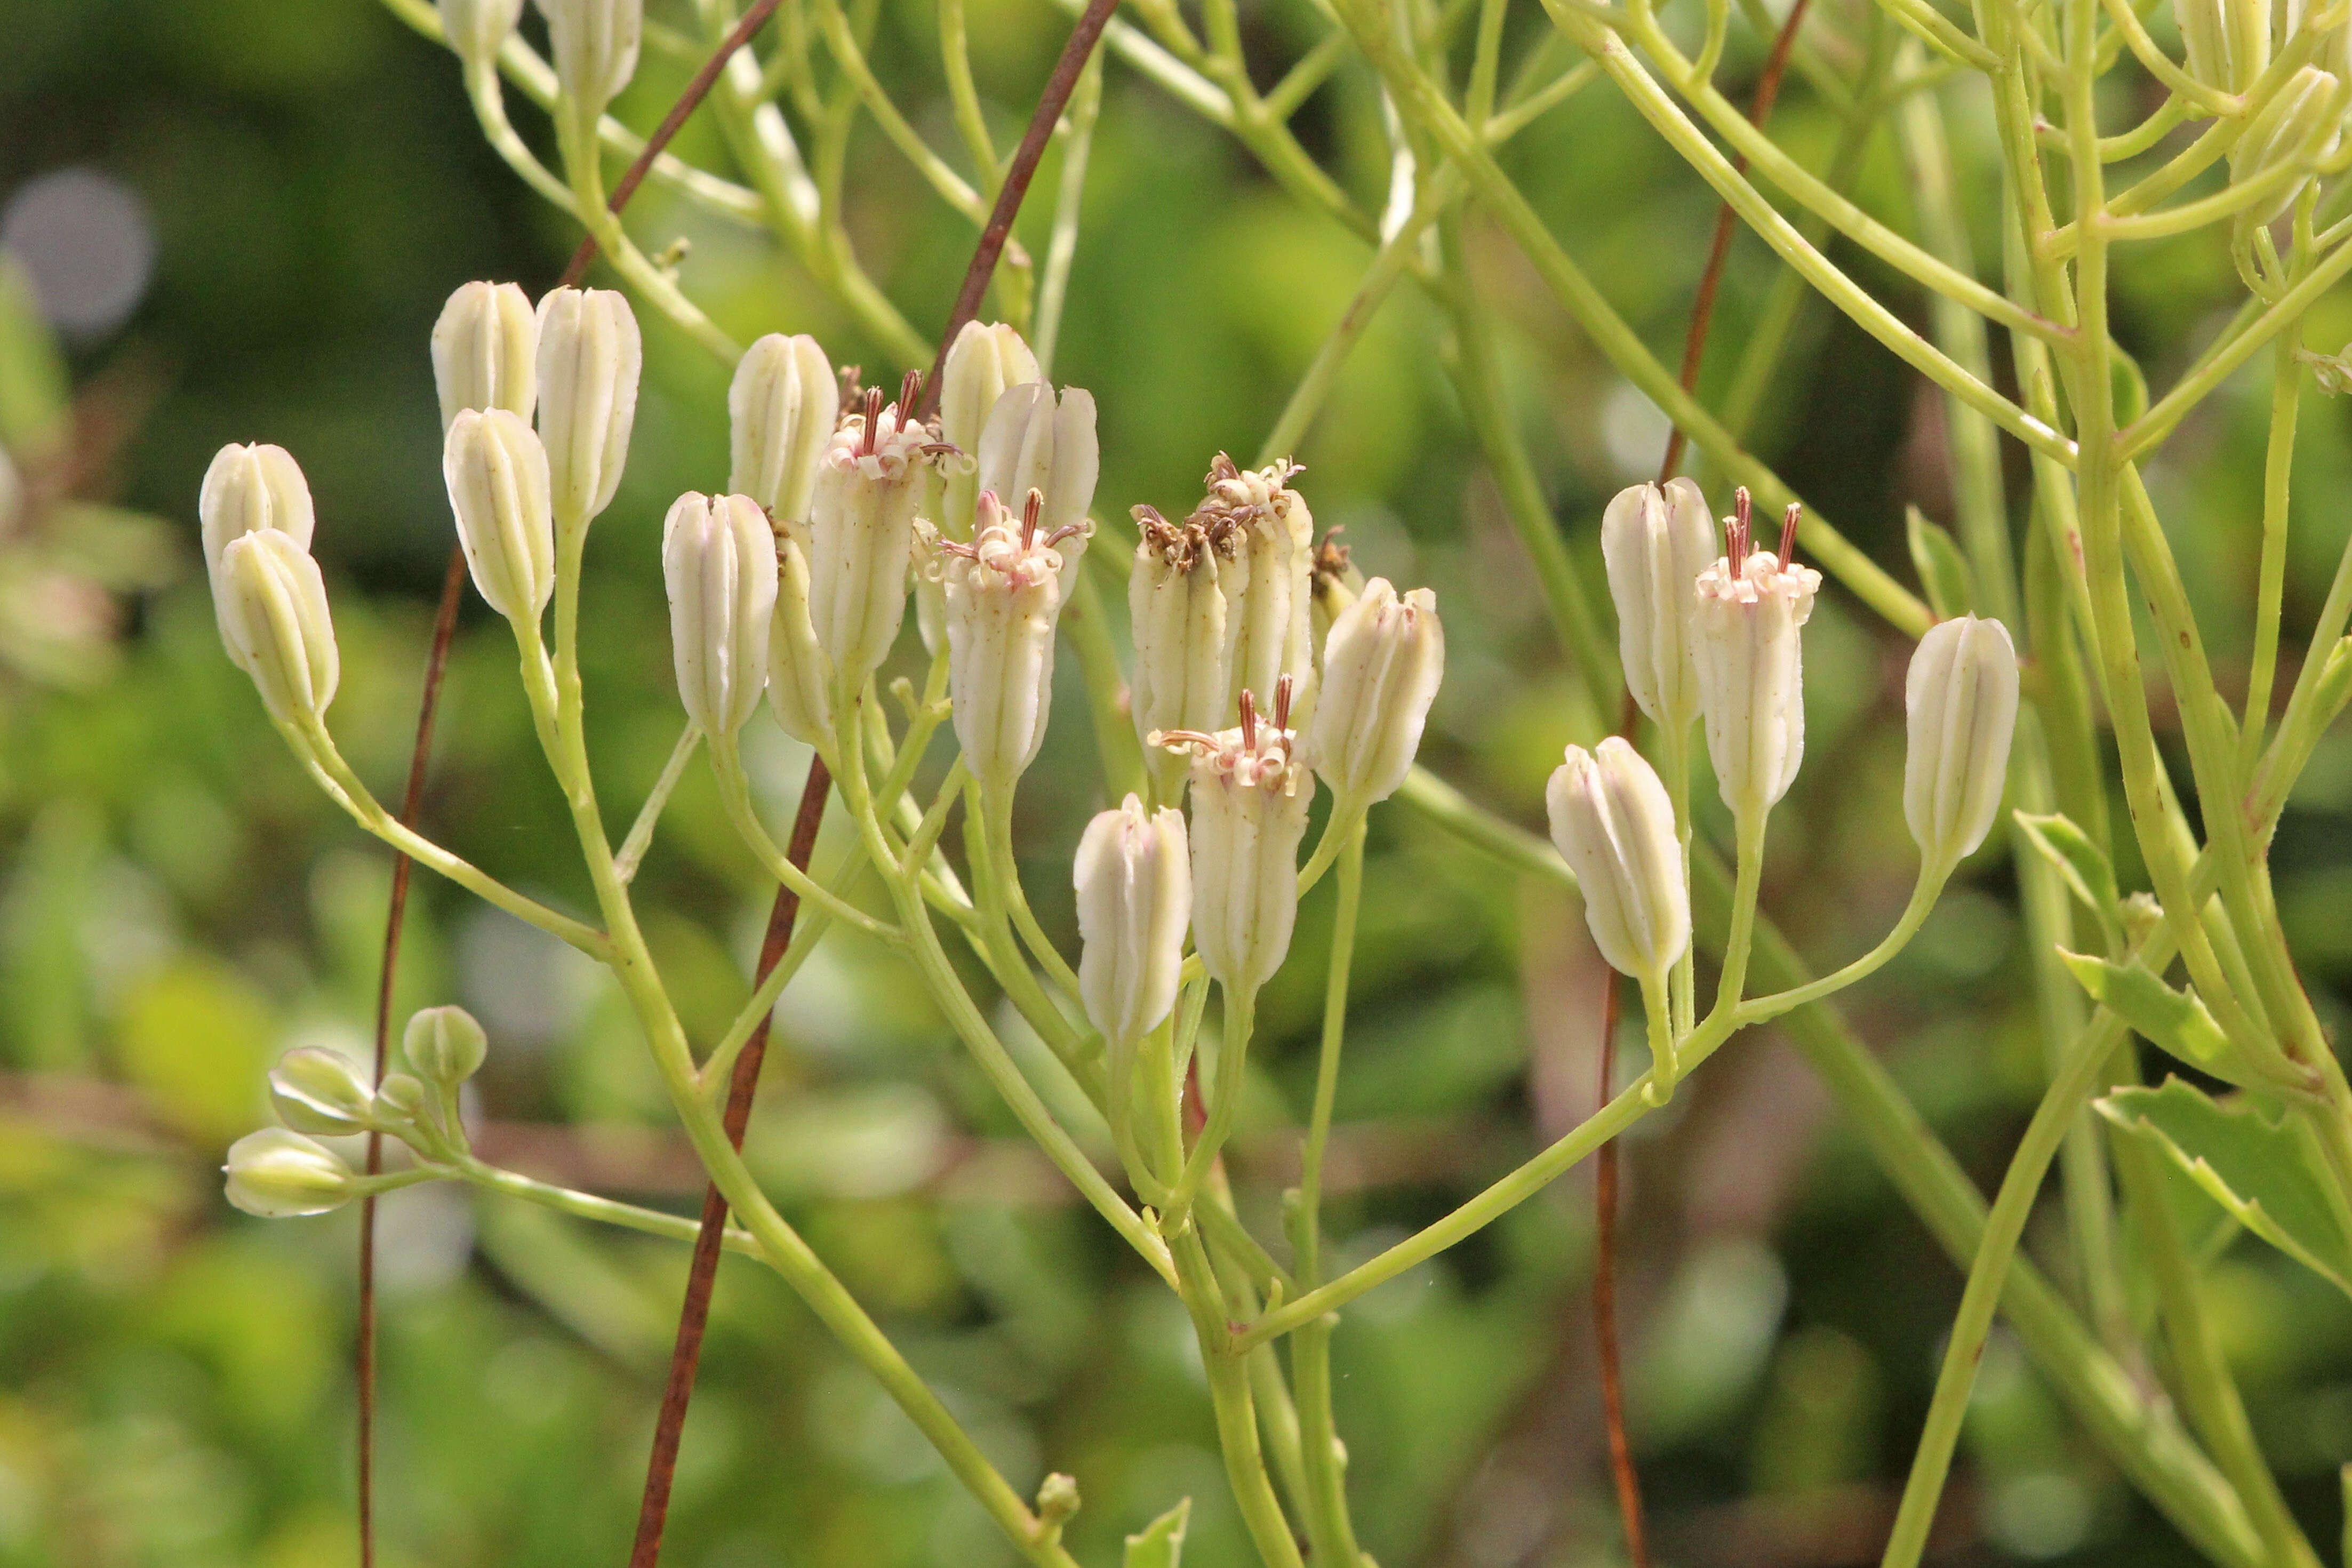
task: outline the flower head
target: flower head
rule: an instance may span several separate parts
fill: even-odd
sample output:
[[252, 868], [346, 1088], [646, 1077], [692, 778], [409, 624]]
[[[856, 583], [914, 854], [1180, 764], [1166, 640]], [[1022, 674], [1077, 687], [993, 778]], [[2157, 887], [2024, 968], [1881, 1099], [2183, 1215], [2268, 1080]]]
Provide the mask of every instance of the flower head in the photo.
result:
[[1290, 725], [1293, 684], [1286, 675], [1279, 679], [1271, 723], [1260, 719], [1253, 695], [1244, 689], [1240, 700], [1241, 723], [1219, 732], [1174, 731], [1149, 736], [1151, 743], [1192, 751], [1191, 845], [1194, 941], [1207, 973], [1228, 989], [1252, 993], [1279, 968], [1292, 935], [1298, 895], [1297, 857], [1314, 789], [1314, 774], [1296, 759], [1297, 736]]
[[935, 426], [913, 417], [920, 377], [908, 374], [898, 402], [884, 405], [879, 389], [868, 389], [858, 410], [844, 416], [819, 464], [810, 519], [810, 610], [814, 638], [830, 663], [836, 705], [846, 708], [888, 652], [904, 619], [907, 581], [914, 542], [914, 518], [924, 472], [946, 452]]
[[541, 397], [538, 424], [550, 468], [551, 500], [557, 521], [565, 529], [583, 527], [609, 506], [623, 475], [632, 434], [642, 366], [641, 331], [625, 295], [614, 290], [556, 289], [543, 298], [539, 308], [538, 370]]
[[1043, 496], [1033, 488], [1018, 519], [1005, 510], [992, 490], [981, 492], [974, 537], [968, 544], [929, 534], [930, 571], [943, 583], [953, 723], [968, 765], [986, 793], [1007, 792], [1035, 756], [1045, 735], [1050, 704], [1055, 629], [1061, 605], [1062, 542], [1083, 539], [1091, 525], [1081, 521], [1047, 532], [1042, 529]]
[[1228, 455], [1219, 453], [1207, 476], [1208, 493], [1188, 520], [1221, 556], [1220, 583], [1227, 605], [1225, 631], [1226, 713], [1234, 712], [1241, 691], [1270, 692], [1285, 676], [1291, 678], [1301, 719], [1311, 703], [1312, 658], [1311, 616], [1314, 524], [1307, 504], [1289, 482], [1301, 470], [1297, 464], [1282, 460], [1257, 470], [1240, 470]]
[[356, 1193], [356, 1180], [339, 1155], [307, 1136], [281, 1128], [269, 1128], [247, 1135], [230, 1147], [225, 1166], [226, 1196], [232, 1205], [248, 1214], [266, 1218], [302, 1216], [327, 1213], [342, 1205]]
[[1786, 515], [1778, 552], [1751, 548], [1749, 500], [1744, 488], [1738, 491], [1736, 516], [1726, 521], [1727, 551], [1696, 579], [1694, 650], [1707, 744], [1722, 797], [1741, 824], [1759, 823], [1785, 793], [1801, 763], [1804, 740], [1801, 629], [1810, 616], [1822, 575], [1790, 561], [1801, 511], [1793, 503]]
[[336, 692], [340, 673], [339, 652], [320, 572], [310, 555], [289, 536], [275, 529], [263, 529], [230, 541], [223, 554], [215, 605], [230, 657], [249, 675], [270, 714], [283, 725], [321, 719]]
[[553, 521], [551, 508], [549, 460], [540, 437], [520, 416], [504, 409], [462, 411], [451, 424], [445, 444], [445, 478], [461, 542], [474, 582], [486, 603], [513, 622], [535, 626], [553, 593], [555, 573]]
[[503, 407], [527, 420], [534, 415], [538, 397], [538, 321], [533, 308], [520, 285], [474, 281], [460, 286], [447, 300], [431, 334], [430, 348], [445, 433], [460, 412]]
[[839, 419], [839, 392], [825, 353], [814, 337], [771, 334], [757, 340], [744, 354], [731, 382], [729, 399], [732, 463], [730, 491], [749, 497], [777, 517], [805, 522], [818, 466]]

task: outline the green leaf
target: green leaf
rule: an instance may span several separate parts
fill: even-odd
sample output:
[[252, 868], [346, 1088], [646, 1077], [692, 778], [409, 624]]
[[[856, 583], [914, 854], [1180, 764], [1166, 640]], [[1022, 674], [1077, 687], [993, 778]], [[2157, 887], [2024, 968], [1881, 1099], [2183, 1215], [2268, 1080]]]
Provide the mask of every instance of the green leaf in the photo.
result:
[[2115, 1091], [2096, 1102], [2098, 1110], [2119, 1128], [2151, 1141], [2171, 1157], [2204, 1192], [2250, 1230], [2352, 1295], [2352, 1245], [2334, 1214], [2325, 1184], [2330, 1178], [2317, 1164], [2299, 1132], [2241, 1100], [2220, 1103], [2177, 1077], [2154, 1089], [2134, 1087]]
[[2105, 1005], [2131, 1027], [2172, 1055], [2210, 1068], [2218, 1068], [2231, 1050], [2225, 1036], [2194, 990], [2174, 991], [2140, 960], [2123, 964], [2061, 949], [2059, 955], [2093, 1000]]
[[2017, 810], [2013, 818], [2033, 847], [2056, 868], [2071, 891], [2099, 921], [2103, 931], [2112, 937], [2120, 934], [2117, 911], [2119, 896], [2111, 864], [2105, 852], [2063, 814], [2034, 815]]
[[1972, 578], [1966, 558], [1949, 531], [1928, 521], [1916, 507], [1906, 508], [1906, 523], [1910, 552], [1926, 596], [1937, 619], [1949, 619], [1970, 613], [1973, 601]]
[[1189, 1515], [1190, 1500], [1187, 1497], [1140, 1532], [1128, 1537], [1123, 1568], [1179, 1568], [1180, 1557]]

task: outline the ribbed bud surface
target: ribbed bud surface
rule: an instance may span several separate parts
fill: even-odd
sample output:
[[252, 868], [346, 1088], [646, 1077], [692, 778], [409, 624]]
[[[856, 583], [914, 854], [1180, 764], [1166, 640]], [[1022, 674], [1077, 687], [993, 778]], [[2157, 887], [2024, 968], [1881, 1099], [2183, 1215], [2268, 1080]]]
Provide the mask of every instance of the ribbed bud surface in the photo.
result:
[[814, 337], [770, 334], [756, 341], [743, 355], [731, 382], [729, 399], [732, 463], [730, 491], [749, 497], [781, 519], [806, 521], [818, 465], [838, 421], [839, 392], [829, 360]]
[[264, 1218], [291, 1217], [324, 1214], [341, 1206], [354, 1194], [354, 1177], [340, 1157], [310, 1138], [281, 1128], [269, 1128], [249, 1134], [231, 1146], [225, 1167], [227, 1201], [244, 1212]]
[[1618, 619], [1621, 660], [1629, 689], [1642, 711], [1661, 726], [1681, 736], [1698, 713], [1698, 686], [1692, 648], [1696, 580], [1717, 554], [1714, 530], [1699, 487], [1685, 477], [1664, 485], [1643, 484], [1622, 490], [1604, 510], [1601, 535], [1608, 584]]
[[485, 601], [511, 620], [536, 623], [554, 591], [554, 550], [548, 458], [539, 436], [516, 413], [499, 409], [461, 412], [450, 426], [445, 445], [445, 479], [472, 578]]
[[1170, 1015], [1176, 997], [1192, 900], [1188, 837], [1182, 815], [1171, 808], [1147, 813], [1138, 796], [1129, 793], [1119, 808], [1098, 813], [1089, 823], [1076, 851], [1074, 876], [1082, 952], [1079, 968], [1079, 994], [1088, 1019], [1114, 1050], [1129, 1049]]
[[1592, 752], [1570, 745], [1546, 792], [1553, 843], [1578, 878], [1591, 934], [1605, 961], [1619, 972], [1646, 983], [1659, 981], [1681, 956], [1690, 939], [1690, 914], [1671, 801], [1655, 773], [1627, 741], [1612, 735]]
[[557, 289], [543, 298], [539, 310], [538, 372], [541, 401], [538, 426], [550, 469], [551, 500], [556, 517], [565, 528], [583, 526], [610, 505], [625, 467], [641, 375], [642, 344], [638, 325], [625, 296], [614, 290]]
[[289, 536], [271, 528], [232, 540], [226, 549], [217, 583], [216, 608], [230, 658], [249, 675], [271, 715], [287, 724], [323, 717], [339, 683], [339, 654], [320, 572], [313, 559]]
[[1977, 850], [1987, 836], [2002, 797], [2019, 700], [2019, 668], [2011, 637], [2000, 621], [1967, 616], [1938, 623], [1923, 637], [1910, 662], [1906, 689], [1907, 742], [1904, 797], [1906, 820], [1928, 865], [1948, 867]]
[[1303, 750], [1303, 757], [1340, 801], [1360, 808], [1385, 799], [1402, 786], [1414, 762], [1431, 706], [1444, 677], [1444, 642], [1433, 593], [1425, 587], [1400, 596], [1385, 578], [1374, 578], [1334, 623], [1324, 647], [1320, 692]]
[[662, 560], [670, 611], [675, 669], [683, 707], [708, 736], [733, 735], [756, 710], [766, 682], [770, 632], [779, 586], [775, 537], [764, 510], [746, 495], [714, 497], [688, 493], [674, 503], [665, 521]]

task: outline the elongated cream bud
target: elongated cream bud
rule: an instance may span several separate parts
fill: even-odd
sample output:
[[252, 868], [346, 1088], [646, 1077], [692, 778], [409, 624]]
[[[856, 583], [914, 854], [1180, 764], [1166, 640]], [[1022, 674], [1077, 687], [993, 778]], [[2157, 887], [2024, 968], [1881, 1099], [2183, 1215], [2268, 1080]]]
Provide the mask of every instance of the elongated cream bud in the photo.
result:
[[372, 1123], [374, 1094], [355, 1063], [341, 1053], [318, 1047], [300, 1047], [283, 1056], [268, 1079], [272, 1104], [283, 1124], [298, 1132], [317, 1136], [341, 1136], [365, 1131]]
[[523, 0], [438, 0], [438, 13], [448, 48], [470, 68], [479, 69], [493, 66], [499, 52], [518, 26]]
[[539, 308], [538, 370], [541, 402], [538, 424], [551, 473], [551, 500], [560, 526], [583, 527], [610, 505], [625, 468], [643, 364], [639, 327], [624, 294], [613, 290], [557, 289], [543, 298]]
[[411, 1068], [421, 1078], [446, 1086], [454, 1086], [474, 1076], [487, 1059], [488, 1039], [482, 1026], [466, 1009], [452, 1005], [419, 1010], [411, 1018], [403, 1036], [403, 1053]]
[[1214, 733], [1176, 732], [1150, 737], [1153, 743], [1193, 750], [1191, 785], [1191, 847], [1194, 942], [1207, 973], [1231, 991], [1253, 993], [1281, 966], [1292, 936], [1298, 896], [1297, 853], [1315, 785], [1313, 773], [1295, 759], [1297, 735], [1289, 726], [1292, 683], [1285, 677], [1278, 689], [1271, 723], [1258, 716], [1252, 693], [1243, 693], [1239, 726]]
[[538, 321], [532, 305], [519, 285], [477, 281], [461, 285], [449, 298], [432, 331], [431, 353], [445, 432], [461, 411], [503, 408], [530, 420], [535, 410], [538, 394]]
[[247, 1135], [230, 1147], [225, 1166], [226, 1196], [231, 1204], [247, 1213], [264, 1218], [292, 1217], [322, 1214], [340, 1207], [356, 1194], [356, 1181], [346, 1163], [334, 1152], [311, 1139], [282, 1128], [269, 1128]]
[[463, 548], [477, 588], [487, 603], [510, 620], [535, 625], [551, 596], [554, 584], [554, 548], [548, 459], [540, 438], [519, 415], [501, 409], [461, 412], [451, 425], [445, 445], [445, 478]]
[[1227, 714], [1236, 710], [1240, 691], [1272, 691], [1286, 674], [1293, 679], [1297, 715], [1303, 720], [1311, 707], [1313, 675], [1310, 628], [1314, 540], [1312, 517], [1304, 499], [1287, 482], [1299, 469], [1286, 460], [1255, 471], [1240, 471], [1228, 456], [1219, 453], [1208, 475], [1209, 494], [1188, 521], [1202, 527], [1224, 560], [1220, 577], [1226, 602]]
[[2309, 173], [2337, 146], [2345, 114], [2345, 96], [2338, 77], [2316, 66], [2305, 65], [2281, 85], [2243, 132], [2231, 154], [2231, 183], [2242, 185], [2282, 167], [2299, 167], [2307, 171], [2305, 178], [2289, 178], [2273, 196], [2254, 203], [2245, 219], [2258, 225], [2272, 222], [2288, 209], [2309, 181]]
[[[940, 524], [948, 538], [969, 541], [978, 490], [977, 467], [985, 424], [1007, 388], [1040, 379], [1035, 357], [1019, 333], [1008, 324], [971, 321], [961, 329], [943, 363], [940, 405], [940, 439], [957, 447], [969, 462], [948, 468], [948, 490]], [[998, 490], [999, 495], [1025, 494], [1025, 484], [1019, 491]]]
[[1096, 489], [1099, 467], [1095, 400], [1089, 391], [1069, 387], [1056, 396], [1047, 383], [1032, 381], [1008, 388], [990, 412], [980, 440], [978, 480], [982, 490], [994, 493], [1010, 508], [1034, 489], [1043, 497], [1038, 527], [1047, 534], [1063, 534], [1071, 542], [1062, 550], [1062, 577], [1066, 594], [1091, 531], [1085, 527]]
[[1089, 525], [1083, 521], [1057, 533], [1041, 532], [1042, 500], [1034, 490], [1022, 515], [1008, 514], [992, 491], [982, 492], [975, 537], [969, 546], [930, 535], [929, 570], [942, 581], [950, 662], [952, 719], [967, 765], [986, 794], [1006, 795], [1041, 747], [1049, 715], [1055, 626], [1061, 605], [1062, 540], [1082, 538]]
[[303, 473], [290, 454], [278, 446], [232, 444], [218, 450], [200, 486], [199, 507], [202, 548], [216, 600], [220, 595], [222, 557], [229, 542], [242, 535], [267, 529], [285, 534], [299, 550], [309, 550], [316, 526], [313, 501]]
[[1360, 809], [1387, 798], [1402, 785], [1412, 767], [1430, 709], [1444, 675], [1444, 642], [1433, 592], [1424, 588], [1399, 596], [1386, 578], [1374, 578], [1334, 623], [1324, 647], [1321, 692], [1301, 753], [1345, 808]]
[[224, 552], [216, 604], [229, 656], [251, 677], [267, 708], [279, 721], [291, 724], [323, 717], [339, 683], [339, 654], [321, 575], [314, 560], [289, 536], [274, 529], [265, 529], [231, 541]]
[[863, 410], [845, 416], [820, 464], [810, 521], [810, 608], [814, 635], [831, 665], [836, 710], [847, 708], [888, 652], [903, 622], [914, 539], [914, 512], [920, 499], [925, 467], [937, 458], [938, 430], [900, 412], [910, 407], [919, 383], [909, 374], [901, 403], [882, 406], [879, 389], [868, 390]]
[[772, 623], [767, 694], [772, 711], [785, 732], [808, 744], [824, 749], [832, 745], [832, 665], [815, 638], [812, 619], [808, 531], [805, 524], [779, 521], [774, 532], [778, 562], [778, 591]]
[[1571, 744], [1547, 787], [1547, 804], [1553, 843], [1578, 877], [1592, 936], [1604, 959], [1616, 970], [1644, 983], [1657, 982], [1680, 959], [1690, 939], [1690, 915], [1672, 805], [1664, 785], [1647, 762], [1622, 737], [1611, 736], [1593, 753]]
[[[1801, 629], [1810, 616], [1822, 578], [1816, 570], [1790, 563], [1782, 553], [1750, 548], [1748, 491], [1740, 489], [1736, 518], [1727, 521], [1727, 552], [1706, 568], [1697, 580], [1694, 647], [1707, 744], [1722, 798], [1743, 827], [1759, 825], [1792, 783], [1801, 763], [1804, 736]], [[1784, 524], [1780, 550], [1793, 547], [1798, 511], [1792, 505]]]
[[[1150, 506], [1132, 509], [1141, 533], [1129, 573], [1129, 599], [1135, 657], [1129, 704], [1139, 734], [1147, 738], [1155, 731], [1213, 732], [1222, 726], [1227, 689], [1225, 622], [1228, 607], [1221, 586], [1219, 550], [1200, 524], [1172, 525]], [[1152, 749], [1146, 753], [1162, 800], [1173, 800], [1182, 788], [1186, 769], [1182, 758]]]
[[770, 334], [756, 341], [740, 361], [729, 392], [732, 467], [729, 489], [734, 493], [748, 496], [779, 518], [806, 521], [818, 464], [838, 422], [839, 392], [829, 360], [814, 336]]
[[2272, 43], [2271, 0], [2175, 0], [2174, 16], [2181, 37], [2187, 73], [2201, 84], [2224, 93], [2242, 93], [2254, 82], [2270, 62]]
[[1601, 539], [1609, 587], [1618, 617], [1620, 655], [1628, 688], [1642, 712], [1680, 738], [1698, 714], [1698, 683], [1693, 655], [1696, 582], [1717, 555], [1714, 529], [1698, 486], [1687, 478], [1675, 478], [1663, 487], [1647, 483], [1622, 489], [1604, 510]]
[[778, 567], [774, 534], [763, 509], [748, 496], [709, 497], [688, 492], [673, 504], [665, 521], [662, 559], [670, 610], [675, 667], [682, 704], [694, 722], [714, 739], [733, 735], [755, 710], [767, 680], [770, 635], [778, 590]]
[[1076, 852], [1074, 877], [1080, 938], [1079, 991], [1087, 1016], [1114, 1051], [1129, 1050], [1171, 1014], [1175, 1001], [1192, 899], [1186, 821], [1174, 808], [1146, 812], [1139, 797], [1129, 793], [1119, 808], [1098, 813], [1088, 824]]
[[601, 112], [631, 79], [637, 61], [643, 24], [643, 0], [537, 0], [547, 21], [552, 59], [560, 89], [585, 116]]
[[2000, 621], [1964, 616], [1935, 625], [1921, 640], [1909, 665], [1906, 692], [1907, 741], [1904, 799], [1906, 822], [1928, 865], [1948, 868], [1976, 850], [1988, 834], [2002, 796], [2019, 699], [2019, 667], [2011, 636]]

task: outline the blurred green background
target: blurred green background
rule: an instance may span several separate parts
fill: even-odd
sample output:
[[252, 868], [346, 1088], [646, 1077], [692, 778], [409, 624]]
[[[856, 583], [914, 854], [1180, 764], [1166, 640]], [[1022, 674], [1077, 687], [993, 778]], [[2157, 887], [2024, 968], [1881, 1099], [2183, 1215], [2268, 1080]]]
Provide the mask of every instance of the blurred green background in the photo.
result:
[[[352, 1562], [353, 1215], [263, 1224], [219, 1194], [222, 1150], [265, 1118], [262, 1077], [297, 1043], [363, 1052], [388, 864], [307, 784], [221, 651], [195, 558], [196, 482], [230, 440], [288, 446], [304, 465], [345, 660], [334, 725], [365, 777], [396, 796], [450, 533], [425, 335], [446, 293], [478, 277], [550, 284], [574, 239], [481, 145], [451, 61], [366, 0], [16, 0], [0, 10], [0, 243], [15, 258], [0, 361], [0, 1566], [330, 1568]], [[753, 1158], [790, 1213], [1021, 1487], [1066, 1469], [1087, 1502], [1071, 1534], [1089, 1562], [1113, 1561], [1117, 1538], [1189, 1494], [1196, 1563], [1244, 1562], [1185, 1315], [1033, 1155], [941, 1026], [887, 960], [847, 942], [830, 946], [786, 994], [752, 1136]], [[1800, 1061], [1769, 1031], [1726, 1052], [1629, 1151], [1625, 1301], [1633, 1427], [1663, 1560], [1678, 1565], [1874, 1562], [1959, 1288]], [[387, 1564], [534, 1568], [624, 1560], [683, 1271], [682, 1249], [417, 1188], [384, 1204], [381, 1514]], [[1490, 1231], [1363, 1300], [1336, 1342], [1340, 1417], [1365, 1544], [1389, 1568], [1617, 1562], [1588, 1309], [1591, 1189], [1582, 1172]], [[1220, 447], [1250, 456], [1370, 258], [1334, 224], [1292, 206], [1234, 146], [1115, 63], [1090, 175], [1059, 374], [1102, 406], [1104, 547], [1117, 549], [1128, 506], [1196, 496]], [[1498, 1174], [1590, 1109], [1598, 977], [1577, 910], [1391, 814], [1376, 821], [1331, 1215], [1346, 1258], [1367, 1256]], [[1554, 646], [1444, 373], [1435, 312], [1401, 290], [1299, 455], [1319, 522], [1345, 524], [1356, 562], [1439, 593], [1454, 649], [1425, 755], [1478, 798], [1532, 826], [1560, 745], [1599, 730]], [[682, 1568], [982, 1568], [1011, 1554], [878, 1391], [776, 1281], [731, 1260], [722, 1274], [666, 1560]], [[402, 983], [404, 1006], [463, 1001], [494, 1039], [479, 1089], [485, 1153], [541, 1174], [691, 1212], [700, 1184], [615, 994], [544, 938], [421, 877]], [[1811, 748], [1777, 823], [1768, 905], [1818, 962], [1860, 952], [1901, 906], [1913, 856], [1897, 809], [1904, 650], [1834, 587], [1809, 631]], [[585, 588], [592, 724], [601, 790], [617, 825], [650, 787], [679, 723], [656, 554], [664, 504], [724, 480], [723, 369], [648, 312], [646, 389], [622, 499], [597, 527]], [[1849, 1000], [1858, 1026], [1989, 1189], [2042, 1082], [2011, 884], [2002, 853], [1966, 872], [1916, 946]], [[1947, 1522], [1948, 1562], [2133, 1567], [2194, 1560], [2054, 1404], [2008, 1341], [1987, 1362]], [[1759, 448], [1825, 513], [1908, 581], [1902, 507], [1949, 521], [1940, 404], [1859, 334], [1814, 310], [1773, 386]], [[1698, 183], [1596, 88], [1531, 129], [1508, 156], [1580, 260], [1672, 363], [1714, 207]], [[503, 628], [470, 600], [447, 690], [425, 821], [443, 841], [543, 898], [586, 900]], [[2315, 1279], [2242, 1241], [2204, 1279], [2263, 1440], [2320, 1540], [2336, 1531], [2334, 1468], [2352, 1452], [2352, 1322]], [[1657, 461], [1662, 420], [1551, 308], [1498, 238], [1474, 229], [1480, 281], [1502, 306], [1517, 413], [1575, 549], [1596, 557], [1600, 506]], [[679, 795], [640, 881], [642, 908], [692, 1029], [707, 1039], [739, 1004], [767, 893], [698, 773]], [[2251, 382], [2217, 399], [2154, 477], [2226, 672], [2254, 571], [2262, 392]], [[683, 279], [733, 331], [816, 331], [837, 359], [897, 375], [764, 241], [716, 228], [652, 189], [631, 216], [648, 249], [687, 235]], [[1327, 891], [1263, 1010], [1262, 1066], [1235, 1166], [1263, 1236], [1295, 1168], [1328, 936]], [[867, 264], [921, 330], [934, 331], [972, 242], [868, 126], [853, 143], [852, 223]], [[2279, 881], [2315, 981], [2352, 978], [2352, 748], [2332, 745], [2283, 834]], [[2121, 282], [2124, 338], [2159, 383], [2237, 301], [2217, 238], [2152, 247]], [[1050, 927], [1069, 938], [1067, 856], [1100, 801], [1076, 692], [1068, 689], [1019, 826], [1028, 880]], [[2344, 534], [2345, 422], [2333, 404], [2306, 410], [2290, 616], [2307, 622]], [[1041, 0], [974, 0], [971, 29], [982, 89], [1009, 142], [1066, 26]], [[1374, 201], [1386, 179], [1377, 99], [1347, 70], [1308, 101], [1300, 132], [1353, 191]], [[887, 0], [877, 58], [918, 122], [946, 132], [929, 7]], [[1735, 250], [1704, 391], [1717, 395], [1775, 269], [1759, 245]], [[1318, 35], [1304, 0], [1244, 6], [1268, 79]], [[674, 97], [690, 66], [650, 50], [620, 110], [641, 126]], [[1792, 86], [1775, 132], [1817, 165], [1835, 131], [1826, 110]], [[1891, 147], [1874, 142], [1859, 197], [1892, 223], [1911, 221]], [[801, 760], [762, 716], [751, 749], [781, 816]], [[2029, 1247], [2063, 1283], [2063, 1221], [2037, 1222]], [[1988, 167], [1965, 100], [1953, 103], [1963, 167]], [[2323, 306], [2315, 347], [2352, 331], [2352, 314]], [[1863, 24], [1830, 0], [1817, 21], [1834, 40]], [[724, 165], [706, 126], [682, 148]]]

